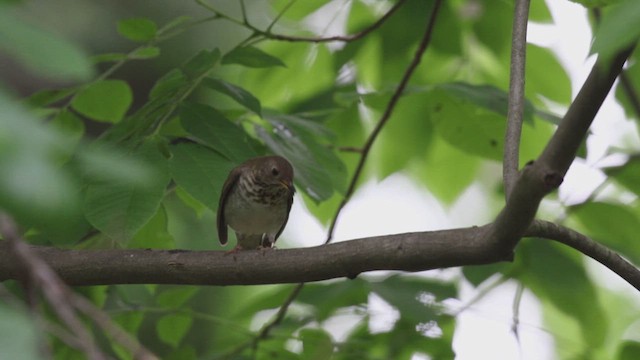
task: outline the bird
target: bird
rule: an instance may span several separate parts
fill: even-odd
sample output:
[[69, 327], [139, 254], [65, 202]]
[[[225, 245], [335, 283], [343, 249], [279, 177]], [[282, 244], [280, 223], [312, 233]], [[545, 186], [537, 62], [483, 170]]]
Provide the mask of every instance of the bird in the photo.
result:
[[231, 170], [222, 188], [217, 213], [217, 226], [219, 241], [224, 246], [228, 240], [228, 226], [236, 232], [237, 246], [229, 252], [235, 252], [240, 250], [263, 249], [273, 248], [276, 241], [283, 231], [287, 222], [292, 205], [295, 191], [293, 184], [294, 171], [290, 162], [281, 156], [264, 156], [250, 159], [239, 165]]

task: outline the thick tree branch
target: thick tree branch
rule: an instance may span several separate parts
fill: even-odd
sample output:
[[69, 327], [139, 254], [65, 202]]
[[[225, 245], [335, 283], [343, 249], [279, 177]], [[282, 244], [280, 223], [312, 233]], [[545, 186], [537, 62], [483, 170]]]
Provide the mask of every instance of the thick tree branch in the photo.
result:
[[[379, 270], [396, 270], [413, 272], [441, 268], [486, 264], [509, 260], [494, 250], [494, 240], [486, 236], [492, 225], [438, 231], [398, 234], [365, 238], [308, 248], [240, 252], [230, 255], [220, 251], [152, 250], [69, 250], [39, 246], [31, 246], [31, 251], [48, 263], [64, 281], [71, 285], [140, 284], [247, 285], [310, 282], [342, 277], [353, 278], [364, 272]], [[640, 271], [613, 251], [577, 232], [549, 222], [535, 221], [526, 232], [526, 236], [551, 239], [571, 247], [598, 261], [640, 290]], [[24, 270], [19, 259], [14, 257], [6, 241], [0, 241], [0, 281], [21, 278]]]
[[[393, 270], [416, 271], [455, 266], [490, 263], [502, 260], [488, 247], [483, 235], [486, 226], [461, 229], [389, 235], [366, 238], [308, 248], [284, 249], [260, 251], [246, 251], [228, 255], [221, 251], [151, 250], [69, 250], [50, 247], [32, 246], [32, 250], [52, 267], [64, 281], [72, 285], [143, 284], [246, 285], [308, 282], [343, 277], [353, 278], [361, 273], [374, 270]], [[19, 278], [23, 270], [18, 259], [12, 256], [6, 242], [0, 241], [0, 280]]]
[[504, 144], [503, 179], [506, 198], [508, 198], [518, 176], [519, 162], [519, 149], [523, 118], [524, 110], [525, 75], [526, 53], [526, 41], [528, 17], [530, 0], [516, 0], [512, 36], [512, 41], [510, 75], [509, 102], [508, 102], [507, 125]]

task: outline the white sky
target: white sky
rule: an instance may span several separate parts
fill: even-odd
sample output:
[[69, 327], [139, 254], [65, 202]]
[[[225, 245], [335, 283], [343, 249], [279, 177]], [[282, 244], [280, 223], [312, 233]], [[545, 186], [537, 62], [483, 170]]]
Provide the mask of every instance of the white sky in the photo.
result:
[[[335, 241], [383, 234], [430, 230], [483, 224], [492, 220], [481, 210], [489, 206], [480, 186], [471, 186], [452, 207], [446, 209], [427, 191], [402, 175], [394, 175], [378, 183], [373, 180], [362, 186], [342, 212], [337, 228]], [[507, 282], [491, 292], [481, 301], [457, 317], [457, 324], [454, 346], [458, 359], [530, 359], [541, 360], [554, 358], [553, 337], [544, 330], [540, 304], [530, 292], [525, 291], [520, 307], [519, 344], [511, 331], [512, 305], [516, 290], [515, 282]], [[530, 24], [528, 41], [553, 48], [570, 76], [574, 97], [587, 75], [595, 59], [588, 57], [591, 35], [584, 8], [569, 1], [547, 0], [556, 23], [550, 25]], [[592, 166], [603, 163], [602, 157], [610, 144], [631, 148], [640, 149], [635, 123], [626, 120], [623, 113], [610, 95], [591, 129], [595, 135], [589, 143], [589, 155], [587, 162], [574, 164], [567, 175], [560, 191], [560, 200], [568, 204], [578, 202], [590, 193], [604, 178], [601, 172]], [[282, 238], [302, 240], [301, 247], [322, 244], [327, 232], [304, 208], [300, 198], [294, 202], [292, 215]], [[379, 314], [376, 321], [370, 324], [372, 330], [383, 329], [397, 317], [393, 310], [378, 297], [371, 297], [370, 308]], [[461, 304], [466, 304], [478, 291], [466, 283], [461, 290]], [[327, 326], [338, 335], [347, 324], [334, 322]], [[601, 274], [621, 287], [626, 287], [619, 278]], [[414, 360], [422, 360], [423, 356], [416, 356]]]

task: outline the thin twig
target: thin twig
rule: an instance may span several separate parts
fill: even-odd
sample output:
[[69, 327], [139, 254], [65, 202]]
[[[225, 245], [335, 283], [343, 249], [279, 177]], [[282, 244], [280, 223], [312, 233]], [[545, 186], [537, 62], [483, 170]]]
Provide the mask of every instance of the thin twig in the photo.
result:
[[524, 290], [524, 287], [522, 283], [518, 283], [512, 306], [513, 312], [511, 330], [520, 346], [519, 328], [520, 322], [520, 307], [523, 294]]
[[341, 35], [325, 37], [310, 37], [286, 35], [272, 33], [273, 22], [266, 30], [262, 30], [245, 21], [236, 19], [220, 12], [212, 6], [203, 0], [196, 0], [197, 3], [222, 18], [248, 28], [254, 32], [253, 37], [257, 36], [262, 36], [269, 39], [292, 42], [312, 42], [316, 43], [337, 41], [342, 42], [349, 42], [358, 40], [366, 36], [373, 31], [377, 29], [401, 7], [407, 0], [400, 0], [386, 13], [379, 19], [376, 22], [359, 32], [351, 35]]
[[115, 342], [121, 345], [131, 353], [134, 359], [141, 360], [153, 360], [158, 358], [140, 343], [136, 339], [113, 322], [109, 316], [85, 298], [81, 296], [72, 296], [70, 299], [75, 307], [90, 318], [106, 333], [110, 335]]
[[503, 178], [505, 190], [505, 197], [508, 199], [518, 174], [519, 164], [519, 147], [523, 121], [524, 107], [525, 72], [526, 54], [526, 39], [528, 15], [530, 0], [517, 0], [515, 6], [512, 39], [509, 99], [508, 103], [507, 124], [505, 135], [504, 147]]
[[350, 199], [354, 192], [358, 181], [362, 172], [369, 153], [374, 142], [382, 129], [389, 119], [396, 105], [403, 93], [413, 73], [419, 64], [424, 53], [430, 41], [437, 16], [442, 0], [436, 0], [429, 14], [427, 26], [421, 41], [412, 61], [406, 70], [396, 90], [392, 96], [383, 114], [362, 148], [362, 154], [354, 172], [353, 176], [346, 192], [333, 218], [328, 231], [328, 235], [325, 244], [330, 243], [333, 239], [335, 227], [340, 214], [343, 208]]
[[539, 220], [535, 220], [526, 232], [525, 236], [530, 237], [535, 237], [557, 241], [573, 248], [599, 262], [625, 280], [636, 289], [640, 290], [640, 271], [632, 264], [615, 252], [586, 236], [574, 230], [551, 222]]

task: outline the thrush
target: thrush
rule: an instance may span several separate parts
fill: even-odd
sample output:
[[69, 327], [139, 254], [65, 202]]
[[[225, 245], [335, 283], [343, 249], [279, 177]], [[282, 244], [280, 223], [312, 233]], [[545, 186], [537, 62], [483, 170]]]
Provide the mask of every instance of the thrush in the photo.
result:
[[230, 173], [223, 186], [219, 202], [217, 217], [217, 227], [219, 240], [223, 246], [228, 242], [228, 226], [235, 231], [238, 244], [232, 251], [245, 250], [260, 248], [272, 248], [287, 223], [295, 190], [293, 186], [293, 169], [291, 165], [285, 158], [278, 156], [265, 156], [251, 159], [234, 168]]

